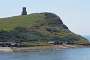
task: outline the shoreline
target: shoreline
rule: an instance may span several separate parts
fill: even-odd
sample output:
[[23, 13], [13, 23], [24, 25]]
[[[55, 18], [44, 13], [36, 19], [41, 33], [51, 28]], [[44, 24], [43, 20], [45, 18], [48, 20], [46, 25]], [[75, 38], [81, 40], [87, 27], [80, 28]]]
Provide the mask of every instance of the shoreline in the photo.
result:
[[13, 52], [11, 53], [16, 52], [32, 52], [35, 51], [33, 52], [43, 50], [53, 49], [51, 50], [55, 49], [53, 50], [61, 49], [74, 48], [79, 48], [88, 47], [90, 46], [78, 45], [46, 45], [44, 46], [40, 46], [28, 47], [0, 47], [0, 52]]
[[59, 49], [72, 48], [76, 48], [78, 46], [72, 45], [50, 45], [48, 46], [40, 46], [28, 47], [0, 47], [0, 52], [23, 52], [36, 51], [49, 49]]

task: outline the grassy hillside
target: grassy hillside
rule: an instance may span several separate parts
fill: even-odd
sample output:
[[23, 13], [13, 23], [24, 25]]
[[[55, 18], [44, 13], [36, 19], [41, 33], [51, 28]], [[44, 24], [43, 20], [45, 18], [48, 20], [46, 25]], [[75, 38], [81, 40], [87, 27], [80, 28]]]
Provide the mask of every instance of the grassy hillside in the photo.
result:
[[17, 16], [5, 18], [1, 18], [0, 21], [0, 30], [10, 30], [14, 29], [14, 28], [19, 26], [22, 27], [28, 27], [32, 26], [33, 23], [35, 23], [35, 21], [43, 20], [44, 18], [44, 14], [40, 14], [34, 13], [36, 14], [32, 14], [24, 16]]
[[63, 23], [59, 16], [58, 16], [55, 14], [46, 12], [44, 13], [34, 13], [29, 15], [21, 16], [17, 16], [5, 18], [0, 18], [0, 31], [1, 29], [0, 34], [0, 41], [9, 41], [13, 42], [14, 40], [14, 42], [18, 41], [21, 42], [19, 41], [26, 42], [33, 42], [31, 41], [38, 42], [45, 42], [52, 41], [56, 41], [64, 43], [68, 43], [81, 44], [85, 44], [89, 43], [88, 40], [83, 37], [79, 35], [75, 34], [69, 30], [67, 26], [64, 24]]

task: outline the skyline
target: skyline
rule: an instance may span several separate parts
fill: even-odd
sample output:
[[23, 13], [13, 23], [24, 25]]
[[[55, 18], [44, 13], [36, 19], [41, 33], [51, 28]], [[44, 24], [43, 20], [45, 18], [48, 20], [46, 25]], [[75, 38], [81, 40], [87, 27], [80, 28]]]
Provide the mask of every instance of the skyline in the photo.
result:
[[0, 3], [0, 9], [1, 7], [0, 12], [0, 18], [14, 16], [21, 15], [22, 7], [25, 7], [23, 6], [27, 7], [28, 14], [34, 13], [47, 12], [51, 12], [56, 14], [59, 15], [65, 25], [67, 25], [71, 31], [77, 34], [84, 35], [90, 35], [90, 33], [89, 29], [90, 31], [89, 24], [90, 26], [89, 21], [90, 17], [89, 13], [90, 15], [90, 11], [89, 4], [90, 6], [89, 2], [90, 2], [89, 0], [83, 1], [85, 0], [67, 0], [69, 1], [62, 0], [64, 1], [60, 0], [59, 1], [57, 0], [52, 0], [54, 1], [50, 0], [44, 0], [46, 1], [38, 0], [39, 1], [32, 0], [28, 1], [24, 0], [15, 0], [11, 1], [13, 0], [5, 1], [7, 0], [2, 0]]

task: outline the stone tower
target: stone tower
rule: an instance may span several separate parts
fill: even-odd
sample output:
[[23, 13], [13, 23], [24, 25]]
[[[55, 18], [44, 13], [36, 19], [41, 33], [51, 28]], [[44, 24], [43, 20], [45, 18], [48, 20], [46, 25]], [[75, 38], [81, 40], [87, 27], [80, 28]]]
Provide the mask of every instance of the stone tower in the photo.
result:
[[23, 7], [22, 10], [22, 15], [27, 15], [26, 7]]

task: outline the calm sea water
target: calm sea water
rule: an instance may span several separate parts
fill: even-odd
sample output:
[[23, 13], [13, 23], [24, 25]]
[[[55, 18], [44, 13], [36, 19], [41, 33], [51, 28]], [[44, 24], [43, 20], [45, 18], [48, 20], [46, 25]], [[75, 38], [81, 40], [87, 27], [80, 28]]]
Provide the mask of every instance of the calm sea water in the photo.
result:
[[22, 52], [24, 53], [21, 52], [17, 53], [19, 52], [15, 53], [0, 53], [0, 60], [90, 60], [90, 48], [75, 48], [73, 49], [63, 49], [49, 50], [42, 51], [30, 52]]
[[70, 48], [66, 49], [52, 49], [42, 50], [30, 52], [23, 52], [9, 53], [0, 53], [0, 60], [90, 60], [90, 48]]

